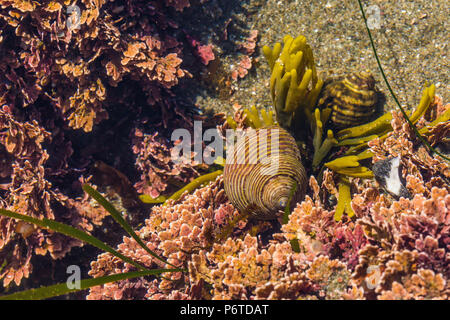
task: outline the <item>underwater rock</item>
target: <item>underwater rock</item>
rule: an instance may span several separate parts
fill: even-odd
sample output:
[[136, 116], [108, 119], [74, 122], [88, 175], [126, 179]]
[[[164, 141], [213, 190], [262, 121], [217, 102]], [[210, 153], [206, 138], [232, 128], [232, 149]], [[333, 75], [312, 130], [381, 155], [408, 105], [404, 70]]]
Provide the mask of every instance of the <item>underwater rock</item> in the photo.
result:
[[400, 157], [396, 157], [378, 161], [374, 164], [372, 168], [375, 178], [380, 185], [389, 193], [397, 197], [411, 198], [411, 195], [407, 189], [402, 181], [401, 174]]

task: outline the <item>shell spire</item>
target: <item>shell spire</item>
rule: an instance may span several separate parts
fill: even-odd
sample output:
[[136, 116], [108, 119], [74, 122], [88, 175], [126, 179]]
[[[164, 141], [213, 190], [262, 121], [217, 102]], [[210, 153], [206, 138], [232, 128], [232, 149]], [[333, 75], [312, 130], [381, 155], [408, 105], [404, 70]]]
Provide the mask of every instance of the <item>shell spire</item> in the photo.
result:
[[340, 81], [336, 81], [331, 83], [325, 87], [323, 95], [319, 100], [319, 109], [332, 108], [331, 120], [335, 129], [341, 129], [360, 125], [367, 122], [372, 119], [375, 114], [378, 95], [375, 89], [375, 80], [369, 72], [359, 72], [350, 74]]

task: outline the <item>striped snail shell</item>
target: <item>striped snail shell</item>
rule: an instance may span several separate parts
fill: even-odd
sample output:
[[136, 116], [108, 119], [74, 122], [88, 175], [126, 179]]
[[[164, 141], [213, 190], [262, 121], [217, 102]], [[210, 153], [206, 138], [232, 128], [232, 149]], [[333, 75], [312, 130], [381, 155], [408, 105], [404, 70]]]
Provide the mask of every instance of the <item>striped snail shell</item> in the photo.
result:
[[[307, 182], [306, 173], [301, 161], [300, 153], [295, 140], [287, 131], [278, 126], [272, 126], [259, 129], [250, 129], [235, 143], [233, 148], [229, 149], [223, 175], [225, 192], [232, 203], [241, 213], [248, 213], [252, 218], [267, 220], [279, 217], [289, 202], [289, 198], [292, 194], [290, 205], [292, 210], [298, 201], [302, 200], [305, 194]], [[296, 184], [295, 194], [291, 193]]]
[[375, 89], [375, 81], [372, 75], [368, 72], [361, 72], [359, 73], [353, 73], [338, 81], [333, 82], [325, 86], [323, 94], [318, 103], [320, 110], [328, 107], [332, 109], [331, 118], [333, 125], [337, 130], [360, 125], [369, 121], [375, 115], [377, 100], [377, 93]]

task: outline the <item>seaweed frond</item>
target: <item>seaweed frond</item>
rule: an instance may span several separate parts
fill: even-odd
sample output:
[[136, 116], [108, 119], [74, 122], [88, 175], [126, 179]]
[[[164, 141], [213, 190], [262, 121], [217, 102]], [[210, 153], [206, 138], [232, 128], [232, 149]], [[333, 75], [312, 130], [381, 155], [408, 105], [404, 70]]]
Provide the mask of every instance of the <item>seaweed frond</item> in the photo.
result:
[[278, 123], [284, 128], [289, 130], [295, 113], [300, 113], [309, 119], [312, 119], [312, 111], [316, 103], [319, 94], [323, 85], [323, 81], [318, 78], [311, 47], [307, 43], [305, 37], [301, 35], [294, 39], [289, 34], [283, 38], [284, 45], [277, 43], [272, 50], [269, 46], [263, 46], [263, 52], [268, 62], [271, 69], [270, 87], [271, 97], [276, 114]]
[[266, 111], [265, 109], [261, 108], [259, 110], [254, 106], [250, 107], [252, 108], [245, 108], [243, 113], [247, 116], [246, 121], [247, 119], [247, 124], [254, 129], [256, 129], [268, 126], [274, 125], [275, 123], [273, 119], [273, 112], [272, 110]]
[[[362, 178], [374, 178], [373, 172], [366, 167], [360, 165], [359, 160], [363, 160], [359, 156], [355, 156], [346, 156], [340, 157], [336, 159], [325, 164], [325, 166], [339, 174], [346, 176]], [[365, 155], [365, 151], [361, 154]]]
[[348, 179], [344, 177], [340, 177], [339, 185], [339, 189], [338, 204], [337, 204], [334, 216], [335, 221], [339, 221], [341, 220], [344, 213], [346, 213], [348, 217], [352, 218], [355, 214], [351, 206], [351, 202], [350, 183]]

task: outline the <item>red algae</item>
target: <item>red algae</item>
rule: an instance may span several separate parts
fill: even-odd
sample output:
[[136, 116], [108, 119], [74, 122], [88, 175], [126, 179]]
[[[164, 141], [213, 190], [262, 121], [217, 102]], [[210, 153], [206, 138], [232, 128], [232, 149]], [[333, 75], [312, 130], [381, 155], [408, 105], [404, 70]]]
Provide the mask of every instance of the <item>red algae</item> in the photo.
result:
[[[167, 196], [213, 167], [194, 162], [176, 164], [170, 156], [178, 141], [169, 141], [171, 129], [192, 127], [193, 120], [205, 120], [205, 127], [217, 127], [224, 138], [231, 127], [244, 128], [248, 126], [247, 116], [235, 98], [223, 99], [234, 112], [227, 123], [225, 114], [214, 114], [206, 124], [207, 115], [183, 107], [193, 104], [187, 81], [202, 79], [227, 92], [252, 79], [253, 68], [258, 67], [258, 43], [261, 32], [252, 27], [236, 38], [239, 21], [221, 14], [218, 2], [179, 0], [149, 1], [79, 0], [74, 7], [68, 0], [45, 1], [6, 0], [0, 6], [0, 208], [41, 219], [45, 218], [64, 223], [91, 234], [108, 230], [108, 213], [81, 190], [81, 185], [88, 183], [111, 199], [115, 189], [96, 182], [92, 169], [99, 160], [127, 180], [123, 192], [134, 195]], [[86, 298], [108, 300], [135, 299], [381, 299], [450, 299], [450, 165], [440, 157], [429, 153], [399, 111], [392, 111], [392, 132], [368, 142], [373, 163], [398, 157], [405, 186], [411, 198], [387, 194], [375, 180], [350, 179], [352, 218], [334, 219], [339, 195], [339, 175], [325, 168], [320, 176], [310, 176], [305, 199], [297, 204], [284, 225], [279, 221], [253, 221], [235, 208], [225, 194], [222, 177], [163, 205], [139, 206], [141, 220], [132, 226], [148, 248], [185, 272], [168, 273], [159, 278], [146, 277], [119, 281], [90, 288]], [[0, 216], [0, 292], [6, 292], [13, 286], [23, 286], [26, 278], [39, 279], [33, 271], [37, 255], [44, 256], [49, 267], [72, 255], [72, 249], [84, 245], [81, 241], [23, 222]], [[432, 146], [445, 151], [450, 133], [450, 121], [426, 127], [450, 109], [437, 95], [425, 116], [417, 122], [417, 127]], [[94, 278], [137, 270], [108, 252], [92, 256], [76, 256], [84, 265], [90, 264], [89, 275]], [[148, 268], [165, 268], [170, 266], [150, 255], [133, 238], [119, 234], [113, 239], [119, 252]], [[182, 22], [186, 12], [204, 13], [209, 18], [221, 17], [218, 34], [195, 33]], [[226, 40], [232, 54], [227, 57], [217, 39]]]
[[[106, 213], [104, 209], [92, 205], [90, 199], [81, 192], [81, 183], [92, 183], [88, 170], [93, 163], [90, 150], [73, 144], [74, 130], [80, 130], [85, 133], [93, 132], [100, 123], [110, 118], [110, 113], [118, 101], [116, 90], [135, 86], [132, 81], [138, 81], [149, 107], [156, 106], [155, 110], [176, 109], [166, 101], [172, 87], [189, 74], [181, 65], [183, 45], [173, 36], [177, 26], [169, 16], [190, 6], [189, 0], [147, 1], [133, 1], [122, 5], [114, 1], [79, 1], [74, 5], [69, 1], [43, 1], [11, 0], [0, 3], [0, 155], [0, 207], [33, 217], [52, 219], [89, 232], [102, 223]], [[74, 246], [82, 246], [81, 242], [41, 228], [33, 228], [2, 216], [0, 220], [0, 279], [7, 288], [12, 282], [19, 286], [23, 277], [28, 278], [33, 270], [32, 262], [34, 254], [45, 255], [49, 260], [60, 259], [67, 255]], [[94, 141], [103, 135], [96, 132]], [[163, 122], [167, 123], [168, 116], [163, 116]]]
[[[177, 266], [188, 268], [188, 273], [170, 274], [169, 279], [181, 281], [154, 280], [150, 282], [141, 280], [129, 281], [93, 288], [88, 299], [122, 299], [124, 292], [140, 299], [448, 299], [448, 287], [450, 247], [449, 232], [450, 197], [448, 183], [448, 164], [422, 151], [416, 152], [415, 137], [407, 128], [406, 121], [395, 113], [392, 123], [394, 130], [384, 140], [376, 139], [369, 144], [374, 155], [374, 161], [395, 155], [401, 157], [407, 182], [406, 188], [414, 196], [410, 199], [393, 197], [382, 192], [374, 181], [352, 180], [354, 220], [346, 218], [338, 222], [333, 219], [337, 204], [329, 199], [337, 196], [337, 178], [333, 172], [325, 170], [321, 184], [311, 175], [309, 194], [298, 204], [281, 230], [264, 241], [262, 237], [250, 235], [251, 225], [258, 222], [246, 221], [245, 226], [233, 226], [228, 238], [215, 237], [231, 217], [237, 215], [223, 193], [221, 178], [176, 202], [170, 202], [164, 206], [154, 207], [146, 224], [139, 232], [148, 245]], [[131, 266], [124, 264], [108, 254], [102, 254], [92, 265], [91, 275], [95, 276], [131, 270]], [[150, 257], [132, 241], [127, 239], [117, 248], [148, 266], [162, 265]], [[238, 108], [234, 118], [243, 124]]]

